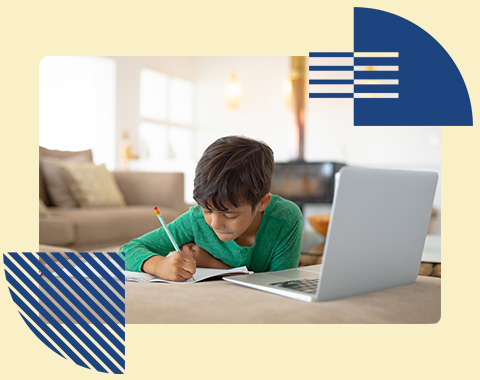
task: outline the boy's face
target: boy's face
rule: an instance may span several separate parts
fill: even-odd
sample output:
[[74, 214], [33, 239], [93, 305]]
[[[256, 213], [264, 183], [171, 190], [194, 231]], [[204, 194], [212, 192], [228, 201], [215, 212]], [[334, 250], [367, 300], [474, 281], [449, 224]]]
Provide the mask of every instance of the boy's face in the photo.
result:
[[241, 237], [250, 236], [255, 236], [260, 224], [263, 212], [270, 202], [271, 194], [267, 194], [253, 209], [250, 204], [242, 205], [238, 207], [231, 207], [226, 211], [210, 210], [204, 207], [202, 208], [205, 221], [214, 231], [218, 238], [222, 241], [228, 241], [235, 240]]

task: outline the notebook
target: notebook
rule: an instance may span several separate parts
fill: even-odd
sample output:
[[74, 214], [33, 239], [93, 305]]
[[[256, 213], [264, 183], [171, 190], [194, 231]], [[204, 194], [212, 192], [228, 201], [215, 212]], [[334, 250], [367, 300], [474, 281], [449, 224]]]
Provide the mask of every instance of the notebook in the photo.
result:
[[[246, 266], [228, 269], [196, 268], [196, 272], [194, 276], [195, 280], [191, 279], [183, 282], [168, 281], [156, 276], [141, 272], [123, 270], [113, 259], [109, 259], [109, 262], [121, 272], [124, 272], [126, 281], [143, 282], [185, 283], [194, 283], [210, 279], [220, 279], [225, 276], [245, 274], [252, 274], [253, 272], [249, 271]], [[94, 258], [98, 265], [106, 271], [111, 277], [116, 277], [114, 273], [97, 258], [95, 256]], [[85, 265], [97, 278], [104, 278], [88, 261]], [[86, 278], [90, 277], [81, 269], [76, 266], [75, 267], [79, 274]], [[63, 272], [70, 277], [73, 276], [68, 269], [63, 269]], [[60, 276], [55, 272], [51, 272], [56, 277]]]
[[142, 272], [125, 271], [125, 281], [146, 282], [154, 283], [157, 282], [168, 283], [185, 284], [194, 283], [202, 281], [209, 279], [221, 279], [226, 276], [246, 274], [250, 274], [254, 273], [249, 271], [245, 265], [241, 267], [233, 268], [225, 270], [220, 269], [202, 268], [197, 268], [194, 277], [196, 279], [190, 279], [186, 281], [182, 282], [169, 281], [153, 275]]

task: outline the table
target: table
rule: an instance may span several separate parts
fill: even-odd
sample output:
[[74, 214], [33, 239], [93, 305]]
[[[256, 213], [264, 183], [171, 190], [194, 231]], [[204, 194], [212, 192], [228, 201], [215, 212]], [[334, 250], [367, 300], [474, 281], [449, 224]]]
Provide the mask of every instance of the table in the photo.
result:
[[[438, 322], [441, 315], [441, 278], [418, 276], [416, 283], [327, 302], [316, 302], [308, 303], [241, 286], [221, 280], [209, 281], [193, 284], [170, 284], [125, 282], [126, 297], [125, 302], [127, 324], [166, 324], [170, 323], [193, 324], [274, 324], [290, 323], [301, 324], [333, 323], [337, 324], [356, 323], [373, 324], [412, 323], [417, 324]], [[88, 279], [93, 286], [98, 287]], [[87, 308], [91, 310], [90, 306], [86, 304]]]
[[292, 324], [333, 323], [337, 324], [352, 323], [380, 324], [387, 323], [435, 323], [439, 321], [441, 313], [440, 300], [441, 279], [419, 276], [416, 283], [394, 288], [327, 302], [316, 302], [308, 303], [237, 285], [224, 281], [213, 281], [187, 285], [126, 282], [126, 323], [133, 324], [183, 323], [188, 324], [281, 324], [285, 323]]

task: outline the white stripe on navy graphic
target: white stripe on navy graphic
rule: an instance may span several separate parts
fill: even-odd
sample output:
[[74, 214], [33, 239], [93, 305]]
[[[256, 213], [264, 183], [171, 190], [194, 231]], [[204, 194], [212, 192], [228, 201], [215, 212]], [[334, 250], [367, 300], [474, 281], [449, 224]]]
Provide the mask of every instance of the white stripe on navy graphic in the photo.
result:
[[377, 79], [370, 79], [372, 80], [364, 79], [355, 79], [354, 82], [355, 85], [398, 85], [400, 80], [396, 79], [381, 79], [383, 80]]
[[353, 80], [354, 78], [354, 74], [353, 70], [351, 71], [310, 71], [309, 74], [309, 79], [318, 80], [326, 80], [330, 79], [343, 80]]
[[397, 93], [354, 93], [354, 98], [399, 98], [399, 94]]
[[398, 74], [394, 73], [399, 71], [399, 52], [356, 52], [354, 55], [354, 71], [360, 74], [355, 74], [354, 85], [354, 98], [387, 98], [394, 99], [399, 98], [398, 87], [399, 83]]
[[399, 66], [386, 66], [388, 65], [382, 66], [364, 66], [356, 65], [358, 66], [354, 66], [354, 71], [397, 71], [399, 70]]
[[310, 57], [308, 62], [310, 67], [311, 66], [353, 66], [354, 64], [354, 58], [352, 57]]
[[399, 52], [355, 52], [354, 55], [354, 57], [369, 57], [373, 58], [384, 57], [392, 58], [399, 57]]
[[354, 86], [353, 84], [349, 85], [335, 84], [330, 85], [314, 84], [310, 84], [309, 87], [309, 93], [353, 93], [354, 91]]

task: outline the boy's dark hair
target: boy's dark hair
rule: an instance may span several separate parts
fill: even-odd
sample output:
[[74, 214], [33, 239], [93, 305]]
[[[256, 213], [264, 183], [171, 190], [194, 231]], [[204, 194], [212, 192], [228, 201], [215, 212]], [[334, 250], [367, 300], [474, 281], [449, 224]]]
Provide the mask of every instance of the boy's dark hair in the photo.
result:
[[208, 209], [215, 209], [221, 211], [227, 211], [229, 206], [238, 207], [243, 204], [250, 204], [253, 209], [270, 190], [274, 166], [273, 152], [269, 146], [262, 142], [240, 136], [227, 136], [217, 140], [206, 149], [196, 167], [194, 185], [193, 197], [198, 204]]

